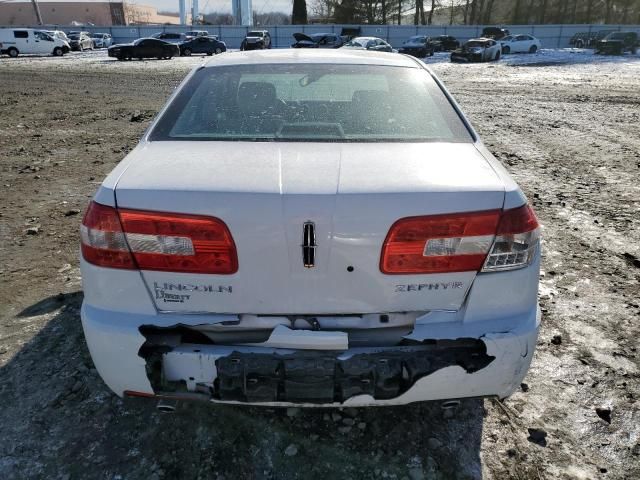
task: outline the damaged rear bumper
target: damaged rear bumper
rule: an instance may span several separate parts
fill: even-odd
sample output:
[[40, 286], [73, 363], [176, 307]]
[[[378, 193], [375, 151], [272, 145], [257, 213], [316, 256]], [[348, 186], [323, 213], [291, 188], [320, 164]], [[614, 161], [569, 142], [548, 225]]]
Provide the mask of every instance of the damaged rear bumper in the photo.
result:
[[351, 406], [398, 405], [421, 401], [484, 396], [508, 397], [520, 384], [527, 371], [534, 352], [541, 316], [537, 308], [508, 321], [508, 329], [489, 323], [482, 326], [448, 322], [430, 322], [418, 324], [406, 338], [406, 344], [388, 347], [364, 347], [341, 350], [306, 350], [265, 346], [182, 343], [177, 346], [156, 349], [148, 355], [141, 354], [141, 348], [147, 340], [137, 328], [146, 323], [143, 315], [117, 313], [118, 321], [114, 323], [114, 313], [83, 304], [82, 320], [87, 342], [96, 367], [108, 386], [120, 396], [128, 393], [189, 399], [198, 398], [214, 402], [290, 406]]

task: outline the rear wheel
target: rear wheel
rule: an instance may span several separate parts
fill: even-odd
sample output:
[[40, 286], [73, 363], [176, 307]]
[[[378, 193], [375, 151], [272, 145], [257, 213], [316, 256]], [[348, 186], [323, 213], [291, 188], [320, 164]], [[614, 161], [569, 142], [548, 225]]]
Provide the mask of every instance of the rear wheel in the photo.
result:
[[64, 53], [62, 48], [60, 47], [55, 47], [53, 51], [53, 55], [56, 56], [62, 56], [63, 54]]
[[582, 48], [584, 47], [584, 43], [583, 40], [577, 40], [575, 43], [575, 47], [578, 48]]
[[222, 49], [218, 47], [215, 49], [215, 53], [216, 55], [222, 53]]
[[499, 50], [496, 52], [495, 59], [496, 61], [500, 59], [501, 55], [501, 53]]
[[183, 56], [191, 56], [192, 52], [193, 51], [189, 48], [185, 48], [182, 53]]
[[533, 54], [537, 52], [538, 48], [536, 45], [532, 45], [529, 50], [529, 53]]
[[19, 52], [16, 48], [12, 47], [10, 48], [9, 48], [7, 52], [10, 57], [14, 58], [18, 57], [19, 53]]
[[82, 52], [84, 51], [84, 48], [82, 44], [79, 44], [79, 51]]
[[506, 46], [502, 47], [502, 53], [505, 54], [509, 54], [510, 52], [510, 48], [509, 46]]

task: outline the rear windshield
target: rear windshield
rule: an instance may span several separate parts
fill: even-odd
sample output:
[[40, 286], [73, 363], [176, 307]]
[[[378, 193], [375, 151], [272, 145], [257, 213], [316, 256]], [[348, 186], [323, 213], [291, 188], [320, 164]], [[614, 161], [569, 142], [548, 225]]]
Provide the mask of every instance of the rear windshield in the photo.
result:
[[150, 140], [328, 141], [341, 142], [409, 141], [425, 142], [429, 141], [472, 142], [472, 136], [442, 91], [430, 75], [424, 69], [384, 66], [307, 64], [244, 65], [205, 68], [196, 72], [170, 105], [150, 134]]

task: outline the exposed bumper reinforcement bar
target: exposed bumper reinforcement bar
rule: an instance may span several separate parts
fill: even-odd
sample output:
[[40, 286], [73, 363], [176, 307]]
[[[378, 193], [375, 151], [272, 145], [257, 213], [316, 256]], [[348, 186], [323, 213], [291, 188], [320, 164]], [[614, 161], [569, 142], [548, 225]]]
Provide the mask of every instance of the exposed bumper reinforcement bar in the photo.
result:
[[217, 375], [214, 391], [220, 400], [247, 402], [288, 402], [321, 403], [342, 402], [359, 395], [369, 395], [375, 399], [389, 399], [397, 397], [406, 391], [418, 380], [448, 366], [460, 366], [469, 374], [485, 367], [495, 359], [487, 354], [484, 342], [477, 340], [450, 341], [448, 346], [437, 345], [399, 350], [354, 354], [345, 358], [340, 355], [315, 352], [297, 352], [285, 355], [235, 352], [216, 361]]

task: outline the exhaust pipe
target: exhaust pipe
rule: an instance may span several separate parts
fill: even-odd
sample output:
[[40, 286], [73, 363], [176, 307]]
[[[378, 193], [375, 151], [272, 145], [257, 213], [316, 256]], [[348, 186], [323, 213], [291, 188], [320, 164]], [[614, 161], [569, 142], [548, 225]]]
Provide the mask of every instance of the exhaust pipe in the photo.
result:
[[441, 403], [441, 408], [444, 410], [454, 410], [458, 408], [460, 406], [461, 402], [458, 400], [449, 400]]
[[172, 400], [160, 399], [158, 402], [156, 407], [158, 411], [165, 413], [174, 413], [177, 407], [178, 402], [176, 400]]
[[441, 407], [443, 414], [443, 419], [450, 419], [454, 417], [461, 403], [459, 400], [448, 400], [441, 403]]

